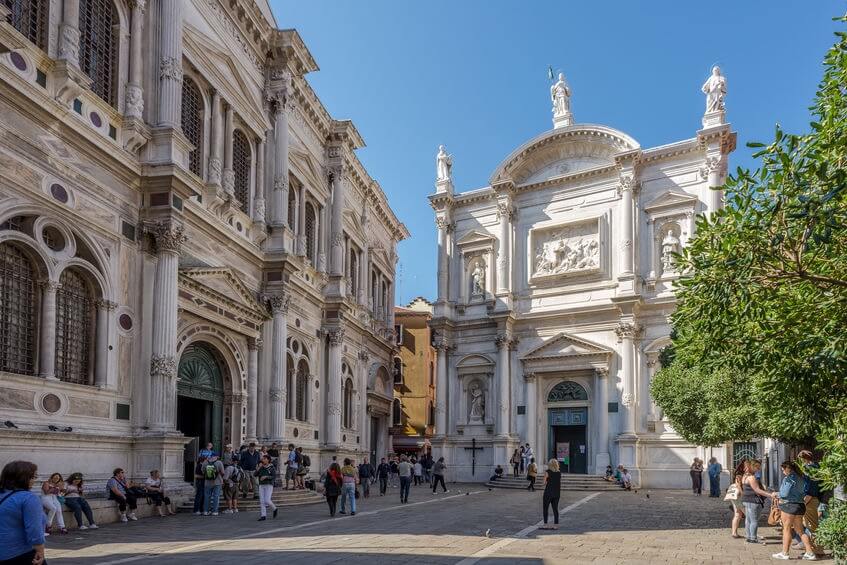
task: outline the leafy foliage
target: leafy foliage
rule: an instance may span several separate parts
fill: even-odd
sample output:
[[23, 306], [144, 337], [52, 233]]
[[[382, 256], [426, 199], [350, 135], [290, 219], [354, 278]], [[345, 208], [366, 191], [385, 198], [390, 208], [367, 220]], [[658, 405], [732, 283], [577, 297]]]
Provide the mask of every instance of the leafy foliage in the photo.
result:
[[847, 502], [837, 500], [833, 499], [831, 503], [828, 516], [820, 524], [815, 536], [815, 542], [831, 549], [835, 560], [836, 564], [843, 564], [847, 563]]
[[772, 144], [750, 143], [762, 165], [754, 172], [739, 168], [724, 185], [727, 206], [710, 217], [698, 218], [696, 236], [676, 259], [684, 275], [678, 283], [678, 307], [674, 315], [672, 362], [657, 374], [651, 391], [676, 430], [689, 441], [709, 445], [761, 435], [792, 442], [815, 441], [830, 452], [821, 465], [826, 484], [847, 483], [847, 332], [847, 33], [837, 32], [838, 40], [824, 58], [824, 75], [816, 94], [810, 131], [803, 135], [787, 134], [778, 125]]

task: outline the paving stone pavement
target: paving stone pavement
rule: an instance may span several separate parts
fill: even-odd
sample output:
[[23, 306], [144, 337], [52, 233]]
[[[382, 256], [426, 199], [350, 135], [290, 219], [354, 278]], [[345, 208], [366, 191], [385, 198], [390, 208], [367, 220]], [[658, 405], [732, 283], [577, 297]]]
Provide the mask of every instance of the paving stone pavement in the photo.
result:
[[729, 537], [729, 503], [680, 491], [663, 490], [601, 493], [562, 492], [560, 527], [556, 532], [536, 529], [541, 516], [541, 492], [491, 490], [481, 485], [450, 485], [449, 493], [433, 495], [426, 487], [413, 487], [409, 504], [400, 504], [396, 487], [385, 497], [360, 498], [356, 516], [340, 516], [330, 520], [325, 504], [280, 511], [278, 519], [256, 523], [256, 512], [205, 518], [184, 514], [168, 518], [149, 518], [126, 524], [111, 524], [96, 530], [48, 537], [48, 563], [64, 565], [138, 563], [152, 558], [163, 564], [234, 563], [248, 559], [251, 564], [290, 562], [316, 564], [341, 563], [396, 564], [402, 563], [463, 565], [585, 563], [770, 563], [770, 555], [780, 550], [775, 529], [763, 525], [759, 534], [767, 536], [767, 545], [754, 545]]

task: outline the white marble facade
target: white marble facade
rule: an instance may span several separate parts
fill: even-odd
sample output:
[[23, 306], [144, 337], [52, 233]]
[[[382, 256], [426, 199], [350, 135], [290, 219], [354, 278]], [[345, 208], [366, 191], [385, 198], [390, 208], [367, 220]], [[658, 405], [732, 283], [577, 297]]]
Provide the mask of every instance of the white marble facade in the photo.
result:
[[[0, 464], [19, 456], [34, 460], [43, 473], [81, 471], [93, 482], [105, 480], [118, 465], [138, 479], [158, 467], [167, 478], [182, 477], [186, 436], [206, 435], [218, 445], [277, 441], [301, 444], [318, 467], [336, 453], [362, 457], [387, 450], [392, 388], [393, 312], [397, 242], [409, 235], [392, 211], [379, 184], [366, 171], [354, 152], [365, 144], [351, 121], [332, 118], [305, 78], [318, 67], [296, 31], [279, 29], [266, 0], [97, 0], [108, 20], [90, 22], [77, 0], [16, 2], [12, 10], [33, 9], [45, 24], [35, 33], [0, 3], [0, 235], [4, 289], [17, 297], [3, 304], [3, 332], [13, 343], [0, 361], [0, 423]], [[95, 47], [115, 54], [111, 61], [84, 59]], [[83, 300], [75, 310], [66, 296], [75, 280]]]
[[[710, 213], [721, 205], [722, 192], [710, 188], [722, 185], [736, 137], [725, 120], [723, 100], [703, 116], [703, 129], [692, 128], [692, 138], [646, 149], [629, 135], [607, 126], [574, 122], [569, 87], [561, 75], [551, 89], [554, 127], [523, 144], [499, 164], [485, 188], [464, 192], [455, 190], [448, 168], [438, 167], [435, 195], [430, 196], [438, 230], [438, 296], [432, 321], [436, 347], [447, 354], [438, 356], [435, 452], [446, 458], [456, 480], [486, 480], [496, 463], [507, 467], [512, 450], [528, 441], [542, 464], [567, 442], [571, 472], [602, 474], [607, 464], [627, 466], [641, 485], [653, 487], [688, 486], [691, 458], [717, 456], [725, 465], [730, 456], [726, 448], [704, 448], [685, 444], [669, 427], [650, 398], [649, 386], [661, 349], [669, 343], [669, 317], [674, 308], [673, 280], [677, 277], [672, 258], [694, 234], [696, 215]], [[692, 125], [698, 121], [697, 109], [691, 108]]]

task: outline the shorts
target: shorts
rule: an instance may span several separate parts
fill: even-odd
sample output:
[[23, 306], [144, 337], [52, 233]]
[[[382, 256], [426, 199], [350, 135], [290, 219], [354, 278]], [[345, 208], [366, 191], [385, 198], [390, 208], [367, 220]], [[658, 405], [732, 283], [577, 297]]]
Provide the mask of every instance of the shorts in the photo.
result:
[[739, 499], [734, 500], [730, 500], [732, 506], [735, 511], [744, 514], [744, 510], [743, 501]]
[[290, 466], [286, 468], [285, 480], [291, 480], [295, 477], [297, 470], [298, 469], [293, 468]]
[[803, 516], [805, 513], [806, 507], [805, 503], [781, 502], [779, 505], [780, 510], [785, 513], [790, 515], [799, 516]]

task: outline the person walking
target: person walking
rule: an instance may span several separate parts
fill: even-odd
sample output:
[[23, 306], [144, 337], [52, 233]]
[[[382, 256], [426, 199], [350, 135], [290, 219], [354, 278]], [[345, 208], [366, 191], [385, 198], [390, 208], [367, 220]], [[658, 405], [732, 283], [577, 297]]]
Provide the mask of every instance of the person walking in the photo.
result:
[[[120, 514], [120, 521], [126, 523], [128, 520], [137, 521], [135, 511], [137, 507], [135, 494], [131, 490], [126, 480], [123, 468], [116, 468], [113, 472], [113, 476], [107, 481], [107, 491], [109, 500], [117, 501]], [[126, 514], [128, 506], [130, 513]]]
[[224, 462], [225, 467], [223, 478], [223, 494], [227, 507], [222, 513], [229, 514], [238, 513], [238, 492], [239, 486], [243, 480], [244, 472], [234, 462], [232, 458], [228, 462]]
[[521, 464], [521, 457], [519, 449], [515, 449], [512, 456], [510, 460], [510, 465], [511, 463], [514, 478], [518, 478], [519, 476]]
[[[61, 474], [57, 473], [53, 473], [48, 480], [42, 483], [42, 493], [41, 497], [43, 508], [48, 511], [46, 529], [46, 533], [52, 533], [52, 528], [54, 519], [59, 527], [59, 531], [62, 535], [67, 533], [67, 529], [65, 525], [62, 510], [62, 501], [64, 500], [65, 484]], [[61, 502], [59, 497], [62, 497]]]
[[446, 465], [444, 461], [444, 457], [439, 457], [439, 458], [434, 465], [433, 470], [433, 474], [432, 493], [435, 494], [439, 483], [441, 484], [444, 493], [450, 492], [446, 489], [445, 479]]
[[391, 459], [389, 464], [390, 468], [390, 476], [389, 485], [393, 488], [399, 484], [398, 477], [398, 468], [399, 458], [396, 457]]
[[369, 498], [370, 494], [370, 486], [374, 473], [372, 465], [367, 461], [365, 461], [359, 465], [359, 475], [362, 487], [362, 496], [365, 498]]
[[387, 462], [385, 458], [381, 458], [381, 461], [377, 468], [376, 473], [377, 477], [379, 481], [379, 490], [380, 496], [384, 496], [387, 489], [390, 471], [390, 467]]
[[[814, 542], [813, 536], [817, 529], [819, 524], [819, 509], [821, 497], [821, 487], [820, 482], [812, 478], [811, 474], [818, 468], [818, 464], [814, 461], [812, 453], [806, 449], [798, 453], [798, 458], [801, 463], [804, 476], [804, 502], [806, 506], [806, 511], [803, 518], [803, 523], [806, 531], [812, 541], [812, 546], [816, 554], [822, 554], [821, 550], [817, 548]], [[793, 538], [795, 542], [794, 548], [798, 544], [802, 544], [801, 539], [795, 534]]]
[[702, 480], [703, 462], [699, 458], [695, 457], [691, 466], [690, 467], [690, 474], [692, 482], [692, 486], [693, 494], [700, 496], [702, 493]]
[[204, 469], [208, 459], [204, 456], [199, 456], [197, 463], [195, 464], [194, 475], [194, 485], [195, 493], [193, 503], [193, 514], [198, 516], [203, 514], [204, 500], [205, 486]]
[[527, 441], [523, 454], [524, 460], [524, 467], [528, 469], [528, 466], [534, 456], [533, 450]]
[[[557, 529], [559, 522], [559, 515], [558, 506], [560, 498], [561, 488], [561, 474], [558, 461], [554, 458], [548, 461], [548, 466], [545, 472], [544, 482], [543, 505], [543, 517], [544, 525], [540, 529]], [[552, 507], [552, 513], [554, 521], [554, 525], [548, 528], [548, 507]]]
[[408, 503], [408, 499], [412, 477], [412, 465], [409, 463], [406, 455], [402, 455], [400, 462], [398, 465], [398, 472], [400, 484], [400, 493], [401, 503]]
[[356, 485], [358, 481], [356, 468], [352, 464], [351, 458], [344, 458], [344, 467], [341, 467], [342, 483], [341, 505], [340, 514], [346, 514], [345, 507], [349, 498], [350, 512], [351, 517], [356, 514]]
[[260, 510], [260, 516], [258, 521], [266, 521], [268, 506], [272, 511], [272, 515], [275, 519], [278, 514], [278, 509], [272, 500], [276, 470], [271, 461], [271, 457], [265, 453], [262, 457], [257, 468], [253, 473], [257, 479], [258, 483], [258, 487]]
[[537, 466], [534, 458], [530, 458], [529, 464], [527, 468], [527, 479], [529, 483], [527, 490], [535, 492], [534, 486], [536, 481], [537, 475]]
[[420, 460], [419, 460], [414, 463], [413, 468], [413, 479], [414, 485], [418, 486], [423, 483], [423, 466]]
[[330, 512], [330, 517], [335, 517], [336, 513], [337, 502], [342, 489], [343, 483], [341, 469], [337, 463], [333, 462], [330, 466], [325, 474], [324, 483], [324, 492]]
[[423, 468], [424, 477], [424, 481], [429, 485], [431, 485], [432, 479], [432, 469], [434, 462], [432, 457], [430, 453], [426, 453], [422, 459], [421, 463]]
[[804, 500], [805, 482], [802, 470], [792, 461], [786, 461], [781, 464], [783, 476], [779, 491], [773, 494], [773, 503], [778, 504], [781, 514], [783, 545], [781, 552], [772, 555], [773, 559], [784, 560], [790, 560], [789, 554], [792, 538], [792, 530], [800, 536], [805, 552], [801, 559], [806, 560], [818, 560], [813, 550], [810, 539], [803, 528], [803, 517], [806, 511]]
[[165, 517], [166, 513], [162, 506], [164, 505], [167, 510], [167, 515], [174, 515], [175, 513], [171, 507], [171, 502], [170, 498], [166, 496], [163, 482], [159, 470], [152, 470], [149, 477], [145, 480], [145, 487], [148, 497], [153, 503], [161, 517]]
[[0, 548], [0, 562], [5, 563], [25, 565], [45, 565], [44, 545], [45, 541], [44, 517], [41, 500], [31, 490], [37, 475], [37, 465], [27, 461], [13, 461], [6, 464], [0, 473]]
[[258, 468], [260, 461], [260, 455], [256, 448], [256, 444], [252, 441], [246, 450], [242, 451], [239, 458], [239, 466], [244, 472], [244, 478], [241, 483], [242, 499], [246, 499], [249, 491], [253, 493], [253, 500], [259, 499], [259, 486], [258, 479], [255, 472]]
[[519, 471], [522, 475], [524, 473], [526, 465], [526, 461], [524, 457], [525, 448], [524, 445], [520, 445], [519, 453], [520, 461], [520, 466]]
[[709, 497], [716, 498], [720, 498], [720, 476], [722, 472], [722, 467], [715, 457], [710, 458], [707, 470], [709, 478], [710, 492]]
[[[84, 496], [83, 477], [82, 473], [74, 472], [69, 478], [65, 488], [65, 504], [73, 513], [79, 530], [99, 529], [95, 522], [91, 508]], [[83, 522], [83, 513], [87, 519], [89, 524], [87, 527]]]
[[738, 529], [741, 523], [745, 518], [745, 512], [742, 498], [743, 490], [743, 479], [745, 475], [750, 469], [750, 463], [746, 459], [742, 459], [737, 466], [735, 470], [733, 484], [728, 487], [726, 498], [730, 501], [733, 511], [733, 515], [731, 523], [731, 537], [736, 539], [741, 537], [738, 533]]
[[206, 516], [219, 516], [219, 504], [223, 483], [224, 467], [217, 455], [213, 453], [207, 462], [203, 470], [204, 478], [204, 512]]
[[757, 460], [751, 460], [748, 464], [747, 468], [741, 479], [742, 490], [740, 498], [744, 508], [746, 543], [759, 543], [758, 534], [758, 523], [759, 517], [764, 505], [764, 501], [772, 495], [762, 488], [761, 484], [755, 476], [755, 471], [761, 467], [761, 463]]

